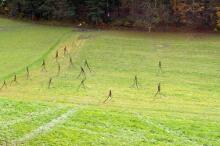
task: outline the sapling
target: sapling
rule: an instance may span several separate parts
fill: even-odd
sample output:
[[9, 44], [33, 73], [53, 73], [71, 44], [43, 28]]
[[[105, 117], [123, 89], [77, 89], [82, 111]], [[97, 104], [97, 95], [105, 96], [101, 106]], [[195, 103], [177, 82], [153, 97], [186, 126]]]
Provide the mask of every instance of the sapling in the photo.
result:
[[64, 50], [64, 56], [68, 53], [67, 48], [65, 45]]
[[50, 78], [48, 84], [48, 89], [50, 89], [52, 82], [52, 78]]
[[159, 94], [161, 93], [161, 84], [159, 82], [157, 89], [157, 93], [156, 91], [155, 97]]
[[59, 55], [58, 49], [56, 52], [56, 56], [55, 57], [56, 61], [58, 61]]
[[159, 70], [162, 71], [162, 63], [163, 62], [159, 61]]
[[84, 78], [83, 80], [82, 78], [81, 84], [80, 82], [79, 88], [84, 87], [82, 88], [86, 89], [85, 84], [86, 78]]
[[73, 61], [71, 57], [72, 56], [69, 56], [69, 60], [70, 66], [73, 66]]
[[7, 84], [5, 80], [4, 80], [3, 84], [1, 88], [2, 90], [5, 86], [7, 89]]
[[77, 79], [81, 77], [82, 75], [85, 79], [86, 78], [86, 74], [84, 68], [82, 67], [81, 66], [81, 70], [77, 78]]
[[10, 85], [12, 85], [12, 83], [18, 83], [17, 80], [17, 75], [15, 73], [14, 76], [13, 80], [12, 80]]
[[85, 60], [84, 65], [84, 67], [88, 68], [91, 73], [91, 69], [89, 65], [87, 60]]
[[110, 99], [112, 98], [112, 90], [110, 90], [108, 96], [103, 102], [104, 103], [105, 103]]
[[59, 76], [61, 69], [61, 67], [59, 63], [58, 64], [57, 76]]
[[27, 65], [26, 70], [26, 78], [29, 79], [30, 75], [29, 68]]
[[43, 60], [43, 62], [41, 66], [42, 67], [42, 71], [46, 71], [47, 73], [46, 64], [45, 60]]
[[131, 87], [134, 87], [139, 88], [138, 78], [137, 75], [135, 75], [134, 82]]

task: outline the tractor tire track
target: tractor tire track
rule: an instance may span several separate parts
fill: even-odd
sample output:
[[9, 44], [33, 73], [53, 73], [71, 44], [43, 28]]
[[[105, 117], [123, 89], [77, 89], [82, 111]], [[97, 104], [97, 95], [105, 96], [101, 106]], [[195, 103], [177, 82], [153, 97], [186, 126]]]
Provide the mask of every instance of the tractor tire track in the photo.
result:
[[148, 118], [142, 119], [144, 118], [140, 116], [142, 115], [135, 115], [137, 118], [145, 123], [163, 131], [170, 135], [175, 136], [173, 137], [178, 137], [178, 140], [179, 138], [182, 142], [186, 142], [183, 144], [189, 144], [195, 146], [200, 146], [202, 145], [198, 143], [194, 140], [196, 139], [190, 138], [184, 134], [180, 131], [177, 131], [170, 128], [166, 126], [159, 123], [154, 122]]
[[29, 113], [22, 117], [20, 117], [16, 119], [8, 121], [0, 122], [0, 126], [1, 124], [0, 129], [5, 128], [9, 128], [7, 127], [12, 126], [14, 125], [22, 122], [26, 122], [39, 117], [42, 116], [43, 116], [53, 113], [58, 111], [56, 110], [61, 110], [64, 108], [60, 108], [56, 109], [49, 109], [39, 112]]
[[50, 122], [43, 125], [42, 125], [36, 129], [27, 134], [20, 138], [16, 140], [13, 141], [16, 143], [24, 143], [42, 134], [44, 134], [50, 131], [55, 127], [60, 124], [62, 124], [66, 122], [77, 110], [78, 109], [71, 109], [69, 110], [63, 114], [56, 118], [51, 120]]

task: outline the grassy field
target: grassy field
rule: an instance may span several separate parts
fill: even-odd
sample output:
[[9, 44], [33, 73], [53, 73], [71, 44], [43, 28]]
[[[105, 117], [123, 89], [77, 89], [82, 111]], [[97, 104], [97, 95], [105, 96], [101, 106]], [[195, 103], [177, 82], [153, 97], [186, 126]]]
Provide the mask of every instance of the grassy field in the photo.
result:
[[[2, 83], [6, 81], [8, 85], [0, 90], [0, 144], [5, 145], [6, 141], [11, 144], [16, 143], [27, 145], [113, 145], [150, 145], [173, 146], [220, 146], [220, 47], [220, 36], [212, 34], [178, 33], [149, 33], [118, 31], [100, 31], [96, 30], [82, 31], [68, 27], [54, 27], [13, 21], [0, 18], [0, 78]], [[84, 77], [77, 78], [82, 66], [86, 72], [85, 89], [79, 86]], [[134, 81], [135, 76], [137, 76], [140, 88], [136, 89], [131, 87]], [[29, 66], [30, 74], [30, 79], [26, 79], [25, 66]], [[155, 97], [158, 83], [161, 83], [161, 94]], [[103, 104], [109, 93], [112, 89], [112, 99]], [[47, 72], [42, 70], [41, 65], [45, 59]], [[17, 74], [17, 83], [11, 83], [14, 74]], [[87, 60], [92, 71], [85, 67], [85, 60]], [[162, 72], [158, 66], [158, 61], [162, 61]], [[64, 55], [64, 46], [66, 46], [69, 55]], [[52, 80], [51, 87], [47, 88], [50, 77]], [[58, 50], [59, 56], [58, 60], [54, 59]], [[58, 63], [62, 69], [58, 74]], [[70, 56], [74, 64], [70, 65]]]

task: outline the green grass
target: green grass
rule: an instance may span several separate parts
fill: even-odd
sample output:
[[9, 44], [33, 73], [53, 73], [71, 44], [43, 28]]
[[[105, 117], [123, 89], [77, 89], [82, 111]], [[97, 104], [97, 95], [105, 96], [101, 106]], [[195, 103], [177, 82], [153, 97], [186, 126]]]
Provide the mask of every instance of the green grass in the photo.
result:
[[[12, 142], [20, 139], [26, 135], [58, 118], [71, 109], [76, 111], [62, 123], [56, 125], [48, 131], [36, 135], [22, 142], [28, 145], [114, 145], [187, 145], [194, 145], [215, 146], [220, 145], [220, 99], [220, 69], [220, 36], [212, 34], [174, 33], [150, 33], [118, 31], [90, 31], [86, 32], [74, 31], [70, 28], [54, 27], [17, 22], [0, 18], [0, 53], [1, 57], [0, 74], [1, 81], [6, 80], [8, 85], [13, 78], [13, 72], [18, 73], [18, 84], [14, 83], [0, 91], [0, 118], [0, 143], [6, 141]], [[86, 89], [78, 88], [82, 78], [76, 79], [86, 59], [92, 70], [91, 74], [86, 68], [87, 81], [85, 81]], [[69, 57], [63, 55], [63, 46], [67, 46], [68, 51], [73, 60], [74, 66], [70, 66]], [[61, 66], [61, 73], [57, 76], [57, 63], [54, 57], [58, 49], [59, 57], [58, 61]], [[140, 89], [130, 88], [136, 74], [140, 85]], [[30, 75], [31, 79], [27, 81], [24, 67], [31, 64]], [[103, 105], [103, 102], [106, 98], [111, 88], [114, 98]], [[45, 59], [48, 72], [41, 72], [42, 59]], [[162, 89], [161, 95], [154, 97], [159, 81]], [[162, 74], [158, 68], [158, 61], [162, 60]], [[51, 88], [48, 88], [49, 77], [53, 77]], [[29, 113], [35, 113], [33, 118], [29, 118]], [[5, 123], [9, 123], [9, 128], [4, 127]]]
[[0, 77], [1, 79], [6, 78], [8, 77], [9, 73], [12, 74], [20, 71], [20, 69], [24, 68], [29, 65], [31, 65], [44, 55], [45, 57], [63, 38], [71, 31], [70, 29], [62, 28], [52, 28], [45, 26], [41, 26], [32, 24], [28, 24], [20, 22], [16, 22], [4, 19], [0, 19], [0, 42], [1, 46], [0, 51], [1, 58], [0, 69], [1, 74]]

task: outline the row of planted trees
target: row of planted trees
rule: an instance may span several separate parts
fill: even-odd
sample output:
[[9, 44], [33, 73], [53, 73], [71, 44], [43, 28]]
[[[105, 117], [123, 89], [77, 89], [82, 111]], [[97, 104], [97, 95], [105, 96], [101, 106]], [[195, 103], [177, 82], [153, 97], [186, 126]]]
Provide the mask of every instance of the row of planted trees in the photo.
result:
[[218, 16], [216, 11], [219, 4], [218, 0], [0, 0], [1, 6], [1, 13], [4, 14], [15, 17], [23, 17], [30, 18], [36, 20], [40, 19], [53, 20], [69, 20], [86, 21], [90, 23], [96, 24], [110, 23], [117, 26], [138, 27], [145, 27], [149, 29], [149, 31], [154, 27], [160, 25], [161, 26], [176, 25], [174, 26], [187, 25], [196, 26], [198, 25], [213, 28], [217, 28]]

